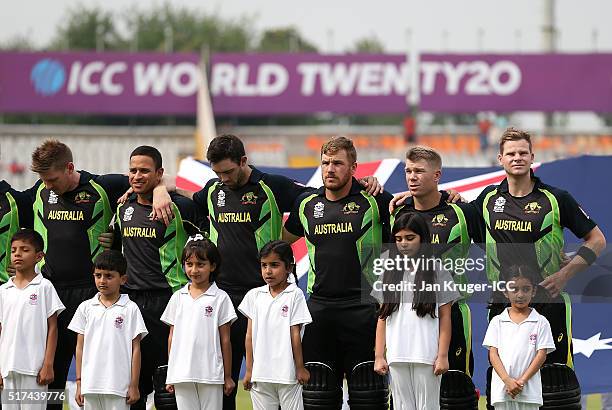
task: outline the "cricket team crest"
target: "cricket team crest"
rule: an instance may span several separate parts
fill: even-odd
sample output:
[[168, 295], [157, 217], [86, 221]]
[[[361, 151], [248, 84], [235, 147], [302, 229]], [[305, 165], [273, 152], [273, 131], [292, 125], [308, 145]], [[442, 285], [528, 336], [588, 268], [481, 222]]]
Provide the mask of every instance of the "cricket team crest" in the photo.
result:
[[258, 197], [252, 192], [248, 192], [243, 195], [241, 199], [241, 203], [244, 205], [256, 205]]
[[88, 193], [84, 191], [82, 192], [77, 193], [74, 200], [75, 204], [88, 203], [92, 202], [91, 201], [92, 196]]
[[342, 212], [346, 215], [351, 214], [355, 214], [359, 212], [360, 206], [354, 202], [349, 202], [343, 207]]
[[119, 329], [122, 329], [124, 322], [124, 318], [121, 316], [117, 316], [114, 322], [114, 326]]
[[540, 211], [542, 207], [538, 204], [539, 203], [535, 201], [527, 204], [524, 208], [524, 212], [527, 214], [539, 214]]
[[29, 304], [32, 305], [37, 305], [38, 303], [38, 298], [36, 293], [34, 293], [29, 296]]
[[445, 227], [448, 222], [448, 218], [443, 214], [437, 214], [432, 220], [432, 226], [437, 227]]
[[281, 309], [281, 316], [283, 317], [287, 317], [288, 315], [289, 309], [288, 305], [284, 305]]

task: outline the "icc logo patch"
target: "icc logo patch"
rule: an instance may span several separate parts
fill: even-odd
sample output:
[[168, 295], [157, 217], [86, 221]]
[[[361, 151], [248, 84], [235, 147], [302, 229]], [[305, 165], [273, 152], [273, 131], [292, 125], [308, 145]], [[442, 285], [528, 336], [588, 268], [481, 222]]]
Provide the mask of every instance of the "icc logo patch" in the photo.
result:
[[119, 316], [117, 316], [114, 322], [114, 326], [119, 329], [123, 329], [122, 328], [124, 321], [123, 317]]
[[527, 214], [539, 214], [541, 207], [538, 203], [534, 201], [527, 204], [524, 208], [524, 213]]
[[281, 309], [281, 316], [283, 317], [287, 317], [288, 315], [289, 308], [288, 305], [284, 305]]
[[503, 213], [504, 211], [506, 200], [506, 199], [502, 197], [498, 197], [495, 201], [493, 211], [497, 213]]
[[253, 192], [250, 192], [246, 193], [242, 196], [241, 203], [244, 205], [255, 205], [258, 198]]
[[537, 341], [537, 334], [534, 333], [529, 336], [529, 344], [531, 345], [535, 345]]
[[217, 198], [217, 207], [224, 207], [225, 205], [225, 196], [226, 196], [225, 192], [221, 190], [218, 195]]
[[448, 221], [448, 218], [443, 214], [437, 214], [432, 220], [432, 226], [441, 227], [445, 227]]
[[130, 221], [132, 219], [133, 211], [134, 213], [134, 208], [131, 206], [126, 209], [123, 217], [123, 221], [126, 222]]
[[207, 317], [211, 317], [213, 313], [213, 307], [209, 305], [210, 306], [206, 306], [204, 310], [205, 310], [205, 316]]
[[37, 294], [34, 293], [29, 296], [29, 304], [32, 305], [37, 305], [38, 301], [38, 299]]
[[360, 206], [358, 205], [354, 202], [349, 202], [343, 207], [342, 212], [346, 215], [351, 214], [355, 214], [359, 212]]
[[58, 196], [52, 191], [50, 191], [48, 202], [50, 204], [57, 204], [58, 200]]
[[313, 217], [317, 219], [320, 218], [322, 218], [324, 214], [324, 205], [322, 202], [318, 202], [314, 207]]

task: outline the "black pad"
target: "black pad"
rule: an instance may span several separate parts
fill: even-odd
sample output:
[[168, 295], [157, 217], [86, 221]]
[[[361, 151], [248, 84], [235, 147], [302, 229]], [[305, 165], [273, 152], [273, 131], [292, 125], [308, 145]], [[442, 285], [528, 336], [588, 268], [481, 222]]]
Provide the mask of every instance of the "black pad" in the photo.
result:
[[325, 363], [317, 362], [307, 362], [304, 367], [310, 372], [310, 378], [308, 383], [303, 386], [303, 400], [305, 410], [337, 410], [341, 408], [343, 398], [342, 389], [339, 387], [337, 378], [332, 368]]
[[540, 371], [541, 375], [544, 405], [540, 408], [544, 410], [563, 409], [569, 410], [576, 409], [580, 409], [581, 401], [581, 391], [579, 383], [575, 373], [572, 369], [563, 364], [545, 364]]
[[450, 370], [442, 375], [440, 393], [440, 408], [451, 410], [478, 410], [478, 398], [475, 386], [471, 378], [463, 372], [458, 370]]
[[352, 371], [348, 381], [349, 397], [348, 403], [351, 409], [387, 410], [389, 405], [389, 386], [387, 376], [381, 376], [374, 371], [374, 361], [366, 361], [355, 366]]
[[174, 393], [170, 393], [165, 390], [166, 382], [167, 371], [168, 365], [163, 365], [165, 366], [160, 366], [155, 370], [153, 375], [154, 395], [154, 400], [155, 406], [157, 410], [177, 410], [176, 399]]

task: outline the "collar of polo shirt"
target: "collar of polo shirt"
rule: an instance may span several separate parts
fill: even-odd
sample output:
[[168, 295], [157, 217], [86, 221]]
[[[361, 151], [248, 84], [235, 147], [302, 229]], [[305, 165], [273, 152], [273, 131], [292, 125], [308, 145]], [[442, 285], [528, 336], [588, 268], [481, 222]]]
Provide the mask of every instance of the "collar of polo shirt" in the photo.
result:
[[[38, 273], [23, 289], [24, 289], [31, 285], [38, 285], [41, 283], [42, 279], [42, 274]], [[16, 286], [13, 281], [14, 277], [11, 277], [7, 283], [8, 288], [12, 287], [16, 287]]]
[[[119, 299], [112, 305], [110, 306], [116, 306], [114, 305], [120, 306], [124, 306], [128, 303], [129, 299], [128, 295], [126, 294], [121, 294]], [[94, 305], [100, 305], [101, 303], [99, 299], [100, 293], [98, 293], [92, 300], [91, 304]]]
[[[219, 289], [215, 282], [213, 282], [209, 288], [202, 294], [204, 295], [211, 296], [215, 296], [217, 292]], [[178, 291], [182, 294], [189, 294], [189, 287], [190, 283], [189, 283]]]
[[[531, 308], [531, 311], [528, 317], [521, 322], [519, 323], [530, 322], [537, 322], [540, 315], [539, 314], [534, 308]], [[501, 313], [500, 318], [501, 321], [510, 322], [517, 323], [513, 321], [512, 320], [509, 315], [509, 308], [507, 308]]]

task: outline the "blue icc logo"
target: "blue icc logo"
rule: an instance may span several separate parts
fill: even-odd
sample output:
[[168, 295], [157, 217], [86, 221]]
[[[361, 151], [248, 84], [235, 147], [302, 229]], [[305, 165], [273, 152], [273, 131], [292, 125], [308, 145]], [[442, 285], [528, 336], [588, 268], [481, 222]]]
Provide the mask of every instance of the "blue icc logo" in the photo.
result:
[[61, 89], [65, 82], [66, 78], [66, 74], [64, 66], [59, 61], [52, 59], [43, 59], [36, 63], [31, 72], [30, 78], [34, 85], [35, 92], [44, 96], [49, 96], [57, 93]]

